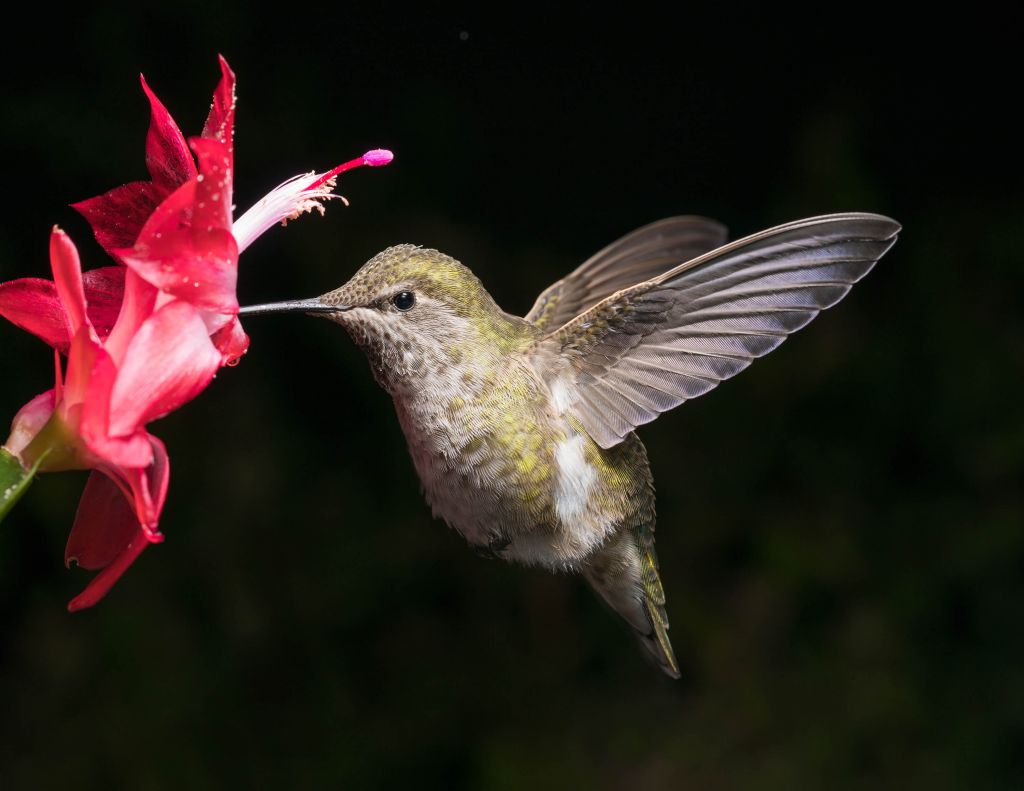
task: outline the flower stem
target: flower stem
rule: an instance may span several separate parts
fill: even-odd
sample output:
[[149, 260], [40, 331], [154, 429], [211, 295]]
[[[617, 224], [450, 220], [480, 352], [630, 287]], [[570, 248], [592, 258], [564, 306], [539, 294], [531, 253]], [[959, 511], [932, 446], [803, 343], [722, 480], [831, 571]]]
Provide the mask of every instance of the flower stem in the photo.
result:
[[45, 451], [31, 468], [27, 469], [23, 467], [17, 457], [10, 453], [6, 449], [0, 448], [0, 523], [3, 520], [27, 489], [46, 454]]

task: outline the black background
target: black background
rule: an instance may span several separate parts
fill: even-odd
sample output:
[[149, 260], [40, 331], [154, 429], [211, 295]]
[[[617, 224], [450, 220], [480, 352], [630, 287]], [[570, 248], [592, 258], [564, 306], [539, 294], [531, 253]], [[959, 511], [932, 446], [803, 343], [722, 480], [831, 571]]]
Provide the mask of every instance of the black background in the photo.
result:
[[[43, 475], [0, 529], [0, 770], [5, 788], [437, 787], [442, 788], [1016, 788], [1024, 779], [1024, 530], [1020, 479], [1024, 434], [1019, 390], [1024, 350], [1020, 102], [1019, 13], [896, 22], [889, 13], [838, 5], [813, 18], [712, 7], [677, 20], [637, 7], [618, 18], [555, 19], [523, 9], [501, 17], [293, 3], [262, 13], [231, 1], [154, 13], [139, 6], [32, 10], [39, 18], [4, 31], [2, 122], [5, 210], [0, 226], [0, 279], [47, 275], [47, 232], [55, 221], [70, 232], [90, 268], [107, 262], [70, 203], [144, 175], [143, 147], [149, 112], [135, 76], [141, 70], [188, 135], [200, 131], [223, 51], [238, 75], [236, 202], [241, 211], [285, 177], [387, 146], [398, 156], [388, 169], [350, 173], [340, 187], [353, 203], [269, 232], [242, 256], [239, 292], [243, 303], [316, 295], [343, 282], [375, 251], [402, 241], [440, 248], [472, 267], [506, 310], [522, 314], [542, 288], [619, 234], [665, 215], [696, 212], [723, 220], [736, 237], [800, 217], [840, 210], [882, 211], [905, 225], [899, 244], [843, 303], [741, 377], [642, 430], [659, 487], [659, 552], [683, 680], [671, 683], [645, 664], [631, 638], [576, 579], [479, 559], [427, 511], [390, 404], [339, 327], [302, 317], [250, 320], [251, 353], [193, 403], [151, 427], [168, 444], [173, 472], [162, 546], [149, 550], [99, 607], [71, 616], [63, 608], [89, 577], [60, 563], [84, 474]], [[52, 358], [39, 342], [7, 325], [0, 329], [0, 416], [13, 413], [51, 381]]]

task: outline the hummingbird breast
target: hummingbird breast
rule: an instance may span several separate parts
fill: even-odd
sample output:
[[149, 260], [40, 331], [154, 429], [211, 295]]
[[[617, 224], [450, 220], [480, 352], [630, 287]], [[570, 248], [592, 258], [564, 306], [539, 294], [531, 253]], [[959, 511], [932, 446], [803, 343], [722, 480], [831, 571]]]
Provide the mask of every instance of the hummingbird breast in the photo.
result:
[[514, 354], [490, 365], [456, 366], [430, 366], [413, 390], [393, 391], [397, 413], [432, 512], [458, 531], [472, 545], [510, 560], [562, 569], [574, 567], [602, 545], [619, 527], [653, 517], [653, 491], [645, 450], [635, 434], [613, 449], [603, 451], [581, 429], [557, 413], [549, 388], [527, 359]]

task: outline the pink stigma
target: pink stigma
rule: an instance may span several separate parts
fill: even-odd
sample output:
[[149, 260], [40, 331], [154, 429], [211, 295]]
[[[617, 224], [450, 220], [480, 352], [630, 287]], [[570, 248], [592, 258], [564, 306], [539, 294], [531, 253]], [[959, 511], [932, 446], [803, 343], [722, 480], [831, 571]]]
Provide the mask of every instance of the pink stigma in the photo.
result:
[[324, 174], [311, 184], [303, 191], [308, 191], [318, 188], [341, 173], [364, 165], [372, 167], [382, 166], [391, 162], [394, 156], [391, 151], [383, 149], [376, 149], [367, 152], [362, 156], [344, 163], [336, 167]]
[[376, 149], [366, 152], [363, 156], [363, 162], [367, 165], [373, 167], [382, 166], [388, 164], [393, 160], [394, 156], [390, 150], [382, 149]]

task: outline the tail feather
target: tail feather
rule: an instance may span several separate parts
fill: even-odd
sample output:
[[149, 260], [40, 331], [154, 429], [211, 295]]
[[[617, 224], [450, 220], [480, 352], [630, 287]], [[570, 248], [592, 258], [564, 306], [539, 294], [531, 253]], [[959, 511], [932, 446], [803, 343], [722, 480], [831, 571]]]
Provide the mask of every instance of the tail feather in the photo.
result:
[[658, 563], [654, 545], [653, 527], [645, 525], [631, 530], [624, 530], [589, 558], [582, 569], [583, 576], [608, 605], [626, 620], [634, 630], [641, 644], [659, 667], [672, 678], [680, 677], [678, 664], [668, 636], [669, 623], [665, 607], [665, 594], [660, 580]]

